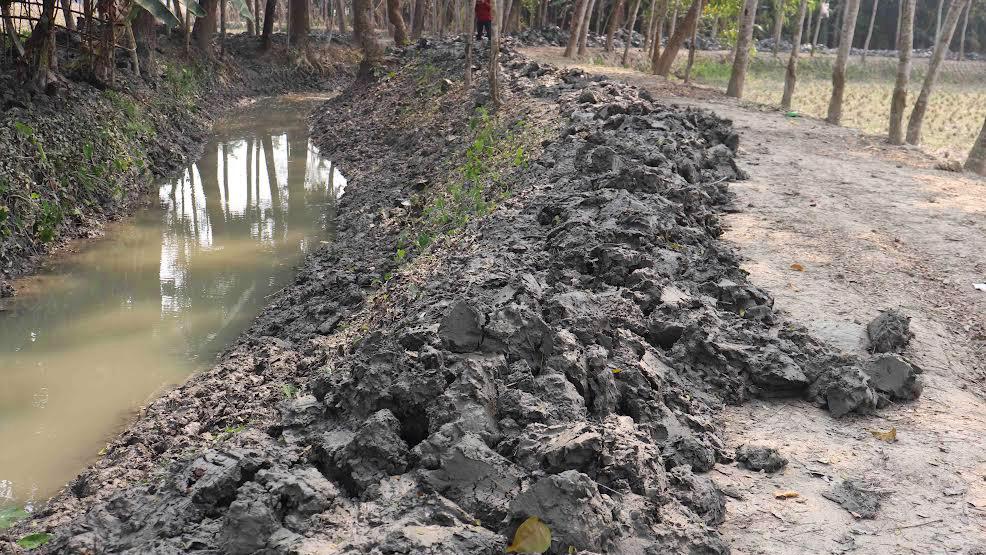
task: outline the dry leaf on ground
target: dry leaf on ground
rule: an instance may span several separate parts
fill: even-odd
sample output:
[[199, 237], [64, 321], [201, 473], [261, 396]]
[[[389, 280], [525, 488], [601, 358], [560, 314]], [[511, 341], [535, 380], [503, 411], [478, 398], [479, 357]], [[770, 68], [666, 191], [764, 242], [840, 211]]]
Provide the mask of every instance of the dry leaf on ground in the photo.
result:
[[507, 549], [507, 553], [542, 553], [546, 551], [550, 548], [551, 540], [551, 533], [549, 528], [537, 516], [531, 516], [520, 525], [514, 535], [513, 541]]
[[870, 431], [871, 434], [876, 438], [888, 443], [893, 443], [897, 441], [896, 432], [896, 428], [892, 427], [889, 431]]

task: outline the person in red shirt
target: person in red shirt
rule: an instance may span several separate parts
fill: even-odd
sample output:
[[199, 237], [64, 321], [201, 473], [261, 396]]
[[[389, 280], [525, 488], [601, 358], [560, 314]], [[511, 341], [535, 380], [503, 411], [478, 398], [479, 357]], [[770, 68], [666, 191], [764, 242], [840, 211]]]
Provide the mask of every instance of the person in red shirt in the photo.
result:
[[491, 39], [491, 7], [490, 0], [476, 0], [475, 7], [475, 14], [477, 33], [477, 40], [482, 40], [484, 28], [487, 38]]

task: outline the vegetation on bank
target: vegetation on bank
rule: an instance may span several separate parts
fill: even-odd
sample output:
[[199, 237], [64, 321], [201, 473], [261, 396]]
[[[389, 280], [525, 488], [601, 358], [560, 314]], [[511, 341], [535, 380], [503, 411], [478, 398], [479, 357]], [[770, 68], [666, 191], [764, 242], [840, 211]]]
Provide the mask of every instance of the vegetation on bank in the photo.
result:
[[[532, 124], [522, 116], [506, 110], [491, 111], [486, 105], [475, 107], [468, 121], [467, 134], [463, 138], [464, 148], [460, 156], [450, 161], [449, 171], [441, 173], [442, 178], [426, 184], [410, 200], [409, 211], [412, 217], [406, 222], [398, 238], [394, 258], [396, 264], [402, 264], [415, 255], [425, 252], [432, 243], [443, 236], [456, 235], [472, 221], [490, 213], [513, 192], [509, 176], [512, 171], [525, 168], [533, 155], [540, 151], [540, 142], [548, 130]], [[440, 117], [441, 103], [430, 101], [444, 95], [469, 94], [458, 75], [443, 75], [441, 69], [425, 62], [415, 61], [399, 71], [411, 73], [410, 81], [416, 83], [415, 95], [419, 101], [405, 107], [399, 126], [412, 129], [420, 119]], [[382, 279], [387, 280], [393, 275], [388, 272]], [[386, 78], [399, 77], [394, 73]], [[399, 76], [407, 82], [408, 76]]]
[[166, 171], [193, 147], [191, 134], [175, 125], [182, 121], [194, 127], [204, 124], [202, 111], [196, 101], [203, 85], [204, 71], [196, 65], [168, 65], [157, 88], [128, 88], [99, 90], [84, 84], [76, 85], [55, 98], [37, 98], [28, 106], [12, 108], [0, 114], [0, 146], [8, 155], [0, 160], [0, 266], [13, 273], [29, 258], [64, 236], [86, 227], [89, 219], [109, 217], [151, 185], [153, 173]]

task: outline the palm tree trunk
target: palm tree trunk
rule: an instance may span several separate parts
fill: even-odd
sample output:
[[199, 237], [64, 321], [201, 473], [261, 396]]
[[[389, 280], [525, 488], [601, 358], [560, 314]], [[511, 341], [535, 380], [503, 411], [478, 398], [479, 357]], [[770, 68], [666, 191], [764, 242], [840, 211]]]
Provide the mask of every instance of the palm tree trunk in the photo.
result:
[[394, 41], [397, 46], [402, 46], [408, 43], [407, 31], [402, 17], [401, 10], [400, 0], [387, 0], [388, 17], [394, 30]]
[[579, 39], [578, 52], [578, 56], [584, 56], [587, 52], [587, 34], [588, 36], [591, 20], [591, 15], [596, 3], [599, 0], [589, 0], [590, 2], [589, 6], [586, 12], [586, 18], [583, 24]]
[[805, 25], [804, 31], [802, 36], [808, 38], [810, 41], [813, 22], [813, 12], [809, 9], [806, 14], [807, 18]]
[[982, 176], [986, 176], [986, 120], [984, 123], [978, 138], [971, 151], [964, 166], [967, 171], [970, 171]]
[[9, 39], [16, 53], [17, 57], [22, 58], [25, 54], [24, 47], [13, 23], [10, 8], [11, 0], [0, 0], [0, 13], [2, 16], [3, 24]]
[[731, 74], [726, 93], [727, 96], [738, 98], [742, 97], [743, 90], [749, 57], [749, 50], [751, 46], [754, 22], [756, 14], [758, 0], [745, 0], [742, 12]]
[[336, 0], [336, 7], [338, 26], [339, 33], [342, 34], [346, 33], [346, 28], [345, 5], [344, 0]]
[[644, 35], [644, 40], [641, 49], [645, 54], [649, 52], [649, 47], [653, 40], [654, 32], [654, 26], [656, 19], [656, 0], [651, 0], [651, 6], [647, 26], [647, 31]]
[[797, 17], [797, 23], [792, 41], [792, 47], [786, 70], [785, 83], [781, 103], [781, 108], [786, 111], [790, 109], [796, 83], [796, 75], [797, 65], [803, 27], [807, 9], [807, 0], [801, 0]]
[[772, 54], [775, 58], [779, 52], [779, 41], [780, 43], [783, 28], [784, 16], [784, 0], [774, 0], [773, 8], [774, 10], [773, 39]]
[[906, 141], [910, 144], [916, 145], [920, 144], [923, 121], [931, 93], [936, 82], [939, 70], [957, 26], [960, 14], [969, 0], [954, 0], [950, 6], [938, 41], [935, 46], [921, 90], [913, 108], [908, 123]]
[[916, 0], [900, 0], [902, 8], [897, 46], [899, 59], [890, 110], [888, 141], [892, 144], [899, 145], [904, 143], [905, 138], [904, 133], [903, 120], [910, 74], [913, 43], [913, 31]]
[[470, 0], [467, 4], [469, 10], [465, 18], [466, 21], [464, 37], [466, 54], [465, 65], [464, 84], [468, 90], [472, 85], [473, 47], [475, 40], [473, 36], [475, 32], [475, 0]]
[[276, 8], [276, 4], [277, 0], [266, 0], [262, 39], [262, 48], [265, 50], [269, 50], [272, 46], [272, 37]]
[[865, 63], [874, 27], [874, 24], [877, 16], [878, 0], [873, 0], [873, 7], [866, 37], [864, 43], [861, 58], [862, 63]]
[[960, 61], [964, 60], [965, 54], [965, 45], [969, 15], [972, 8], [972, 2], [970, 1], [967, 5], [964, 14], [963, 22], [961, 30], [958, 58], [956, 58]]
[[633, 6], [631, 10], [631, 15], [627, 27], [627, 37], [623, 54], [621, 60], [622, 65], [626, 66], [629, 52], [632, 41], [632, 36], [640, 4], [640, 0], [634, 0]]
[[829, 105], [826, 119], [829, 123], [837, 125], [841, 123], [843, 101], [846, 77], [846, 68], [853, 41], [860, 0], [848, 0], [845, 7], [837, 54], [832, 76], [833, 90]]
[[677, 26], [676, 30], [669, 39], [668, 43], [659, 59], [655, 74], [667, 77], [669, 74], [678, 52], [689, 34], [693, 25], [696, 25], [701, 7], [701, 0], [693, 0], [683, 22]]
[[488, 71], [489, 75], [490, 101], [494, 108], [498, 108], [501, 104], [499, 88], [499, 31], [497, 21], [497, 8], [498, 0], [490, 0], [491, 9], [490, 58]]
[[72, 0], [61, 0], [61, 6], [66, 28], [72, 31], [76, 31], [76, 22], [74, 16], [71, 11], [72, 4]]
[[657, 5], [658, 19], [656, 23], [655, 32], [651, 53], [651, 67], [652, 73], [656, 73], [662, 51], [661, 46], [663, 39], [663, 30], [668, 4], [668, 0], [659, 0]]
[[578, 39], [580, 35], [582, 22], [584, 18], [587, 5], [587, 0], [578, 0], [571, 20], [570, 27], [569, 39], [564, 52], [564, 57], [571, 58], [576, 52]]
[[606, 52], [612, 52], [613, 41], [615, 33], [619, 25], [619, 14], [622, 12], [625, 0], [615, 0], [610, 17], [607, 32], [607, 36], [605, 48]]
[[227, 0], [216, 0], [219, 2], [220, 22], [220, 55], [224, 57], [225, 51], [226, 27], [226, 10]]
[[[697, 35], [700, 17], [695, 19], [691, 27], [691, 34], [686, 68], [685, 72], [684, 81], [687, 84], [690, 80], [690, 75], [694, 61], [696, 49]], [[701, 14], [703, 1], [701, 0], [695, 0], [699, 4], [698, 13]]]
[[289, 0], [290, 20], [290, 27], [289, 44], [296, 49], [303, 50], [306, 48], [310, 27], [310, 19], [308, 0]]
[[817, 17], [814, 31], [812, 35], [812, 42], [810, 52], [810, 56], [814, 58], [816, 47], [816, 45], [818, 42], [822, 21], [824, 19], [821, 7], [819, 7], [819, 11]]
[[24, 48], [24, 81], [37, 90], [44, 90], [48, 83], [55, 53], [54, 32], [55, 27], [54, 14], [56, 5], [54, 0], [43, 0], [42, 9], [37, 22], [32, 29]]

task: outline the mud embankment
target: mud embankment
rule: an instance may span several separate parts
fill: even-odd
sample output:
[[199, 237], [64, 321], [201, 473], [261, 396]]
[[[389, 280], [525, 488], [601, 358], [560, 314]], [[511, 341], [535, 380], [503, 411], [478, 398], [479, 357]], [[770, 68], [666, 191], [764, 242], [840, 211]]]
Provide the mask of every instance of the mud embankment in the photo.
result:
[[[280, 47], [261, 56], [256, 38], [235, 35], [227, 40], [226, 56], [220, 60], [210, 60], [196, 51], [191, 58], [185, 56], [181, 40], [165, 41], [157, 54], [157, 68], [152, 77], [136, 77], [126, 69], [117, 72], [115, 86], [98, 88], [87, 82], [62, 78], [46, 92], [31, 92], [18, 84], [13, 67], [0, 67], [0, 150], [6, 154], [0, 159], [0, 298], [14, 293], [8, 280], [33, 270], [45, 255], [72, 238], [98, 236], [105, 222], [131, 212], [134, 205], [145, 200], [155, 178], [171, 173], [197, 155], [214, 118], [246, 98], [295, 91], [323, 90], [333, 82], [344, 83], [338, 71], [352, 55], [344, 47], [330, 49], [315, 41], [313, 49], [322, 64], [318, 72], [296, 68]], [[68, 49], [60, 48], [60, 67], [69, 68], [80, 63]]]
[[743, 178], [734, 161], [738, 138], [729, 124], [710, 114], [665, 106], [632, 87], [534, 63], [504, 51], [505, 107], [493, 116], [483, 111], [485, 75], [480, 70], [475, 94], [462, 87], [461, 43], [407, 50], [372, 83], [360, 83], [315, 115], [315, 136], [325, 155], [341, 163], [350, 179], [335, 241], [309, 256], [298, 276], [217, 366], [152, 404], [134, 426], [108, 447], [107, 455], [19, 532], [32, 528], [56, 534], [48, 549], [59, 553], [216, 551], [229, 553], [502, 553], [519, 522], [534, 514], [552, 528], [552, 553], [726, 553], [729, 549], [715, 530], [725, 512], [725, 497], [706, 474], [716, 463], [733, 460], [719, 436], [718, 408], [754, 396], [802, 396], [839, 413], [874, 410], [883, 399], [912, 396], [919, 388], [912, 368], [894, 392], [869, 377], [865, 361], [835, 353], [774, 313], [770, 296], [747, 283], [734, 254], [720, 242], [719, 212], [730, 207], [729, 181]]

